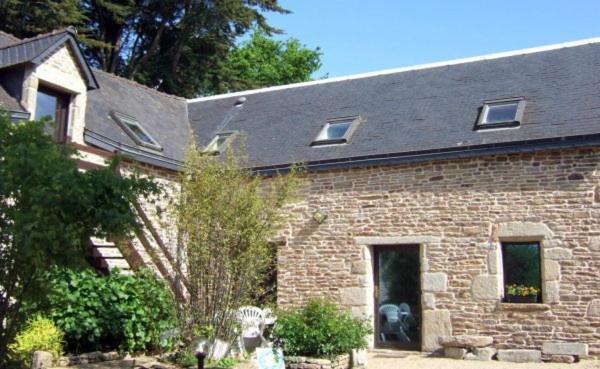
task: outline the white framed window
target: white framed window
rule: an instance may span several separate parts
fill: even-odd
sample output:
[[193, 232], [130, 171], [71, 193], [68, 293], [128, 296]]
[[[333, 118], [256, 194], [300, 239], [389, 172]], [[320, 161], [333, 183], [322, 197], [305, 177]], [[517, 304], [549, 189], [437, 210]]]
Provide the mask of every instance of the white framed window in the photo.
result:
[[332, 119], [329, 119], [323, 127], [315, 139], [311, 144], [312, 146], [321, 145], [343, 144], [348, 142], [360, 122], [360, 117], [356, 116], [349, 117], [344, 117]]
[[162, 147], [160, 145], [150, 134], [137, 120], [136, 118], [116, 111], [112, 111], [111, 114], [112, 117], [122, 128], [138, 145], [146, 147], [151, 149], [158, 150], [162, 150]]
[[215, 136], [205, 148], [203, 152], [218, 154], [224, 151], [229, 143], [235, 132], [222, 132], [215, 135]]
[[512, 99], [492, 100], [484, 102], [476, 127], [478, 129], [495, 128], [502, 127], [514, 127], [519, 126], [522, 120], [525, 107], [525, 101], [520, 98], [514, 98]]

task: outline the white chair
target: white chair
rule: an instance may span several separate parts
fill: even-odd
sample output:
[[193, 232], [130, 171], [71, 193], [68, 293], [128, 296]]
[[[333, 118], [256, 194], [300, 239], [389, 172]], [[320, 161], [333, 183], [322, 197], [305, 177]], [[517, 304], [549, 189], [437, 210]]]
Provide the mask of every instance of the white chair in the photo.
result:
[[246, 348], [245, 340], [255, 340], [259, 339], [261, 345], [265, 340], [263, 335], [265, 319], [265, 315], [262, 309], [252, 306], [245, 306], [238, 309], [236, 317], [240, 326], [239, 344], [241, 351], [247, 351]]
[[388, 335], [396, 335], [402, 342], [410, 342], [410, 339], [406, 333], [404, 321], [409, 312], [406, 312], [406, 307], [410, 311], [408, 304], [401, 304], [402, 308], [393, 304], [385, 304], [379, 307], [379, 313], [382, 318], [385, 317], [385, 320], [381, 326], [380, 337], [381, 341], [385, 343]]

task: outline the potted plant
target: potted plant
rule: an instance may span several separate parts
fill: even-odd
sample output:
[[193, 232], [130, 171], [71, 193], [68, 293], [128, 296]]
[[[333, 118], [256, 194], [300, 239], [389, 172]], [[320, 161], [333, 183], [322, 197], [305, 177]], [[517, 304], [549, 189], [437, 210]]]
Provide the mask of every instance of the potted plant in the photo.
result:
[[506, 286], [506, 298], [507, 302], [512, 303], [535, 303], [538, 301], [538, 297], [540, 289], [533, 286], [511, 284]]

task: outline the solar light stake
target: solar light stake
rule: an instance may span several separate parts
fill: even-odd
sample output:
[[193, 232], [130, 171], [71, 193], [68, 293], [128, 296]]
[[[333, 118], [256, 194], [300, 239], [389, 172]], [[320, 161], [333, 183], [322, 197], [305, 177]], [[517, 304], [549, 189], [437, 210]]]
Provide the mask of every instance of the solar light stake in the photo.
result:
[[204, 369], [204, 363], [205, 357], [206, 355], [202, 352], [197, 351], [195, 354], [196, 357], [198, 362], [197, 367], [199, 369]]
[[198, 345], [195, 354], [196, 359], [197, 357], [197, 363], [198, 361], [197, 368], [200, 369], [204, 369], [204, 361], [206, 356], [205, 349], [206, 342], [205, 341], [201, 341]]

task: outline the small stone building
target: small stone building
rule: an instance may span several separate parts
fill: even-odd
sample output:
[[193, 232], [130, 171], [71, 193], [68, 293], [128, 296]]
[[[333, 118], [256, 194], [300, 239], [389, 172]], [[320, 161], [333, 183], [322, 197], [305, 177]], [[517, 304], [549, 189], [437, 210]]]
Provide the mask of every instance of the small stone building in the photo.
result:
[[[59, 124], [57, 139], [79, 148], [81, 170], [94, 169], [116, 152], [128, 156], [120, 169], [124, 175], [137, 168], [155, 177], [176, 196], [178, 172], [191, 137], [208, 151], [217, 151], [244, 135], [251, 169], [264, 177], [289, 170], [293, 163], [303, 163], [305, 170], [300, 199], [288, 208], [289, 222], [278, 237], [278, 302], [281, 307], [300, 306], [315, 297], [328, 297], [373, 323], [372, 347], [408, 348], [430, 352], [440, 350], [440, 337], [490, 336], [494, 348], [543, 350], [545, 354], [600, 355], [600, 40], [596, 39], [481, 57], [188, 100], [161, 93], [89, 67], [81, 57], [74, 34], [66, 29], [23, 41], [0, 33], [0, 103], [17, 119], [35, 118], [49, 109]], [[142, 265], [151, 266], [178, 288], [174, 273], [181, 263], [176, 231], [169, 213], [142, 202], [136, 206], [145, 228], [127, 245], [115, 245], [109, 240], [93, 240], [91, 260], [106, 268], [110, 262], [134, 269]]]

